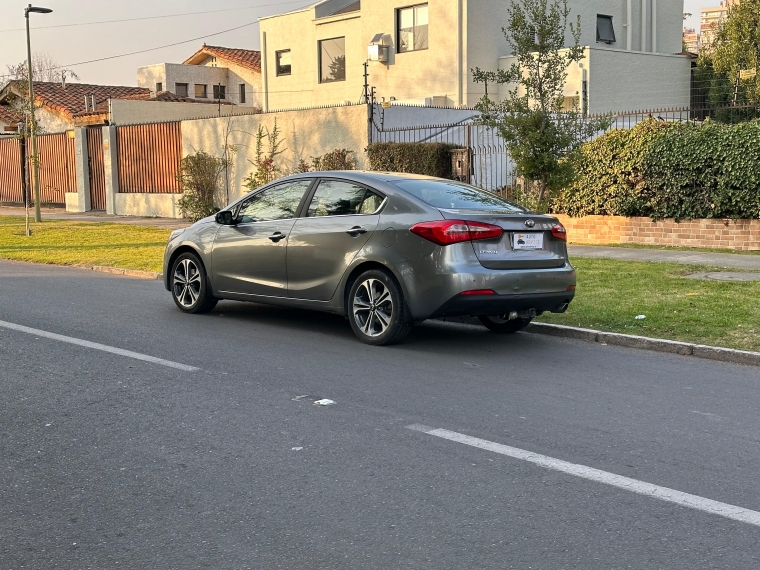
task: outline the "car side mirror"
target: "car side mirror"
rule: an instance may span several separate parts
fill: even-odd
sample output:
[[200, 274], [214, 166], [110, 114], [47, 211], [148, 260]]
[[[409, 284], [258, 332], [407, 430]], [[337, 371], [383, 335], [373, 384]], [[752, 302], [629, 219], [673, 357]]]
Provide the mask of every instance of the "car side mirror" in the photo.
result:
[[222, 225], [230, 226], [235, 225], [234, 219], [231, 211], [226, 210], [216, 213], [216, 222]]

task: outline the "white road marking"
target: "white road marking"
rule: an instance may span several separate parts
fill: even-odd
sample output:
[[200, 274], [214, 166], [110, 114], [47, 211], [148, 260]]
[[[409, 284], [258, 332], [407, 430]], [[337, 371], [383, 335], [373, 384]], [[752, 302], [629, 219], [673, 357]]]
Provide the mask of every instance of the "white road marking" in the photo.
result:
[[189, 372], [199, 371], [200, 369], [195, 367], [135, 352], [114, 347], [45, 331], [3, 321], [0, 321], [0, 327], [54, 340], [110, 353], [134, 359], [164, 366]]
[[564, 473], [592, 481], [608, 485], [653, 498], [760, 527], [760, 512], [755, 511], [668, 488], [562, 460], [443, 429], [438, 429], [416, 424], [405, 426], [410, 429], [448, 440], [529, 462], [544, 468]]

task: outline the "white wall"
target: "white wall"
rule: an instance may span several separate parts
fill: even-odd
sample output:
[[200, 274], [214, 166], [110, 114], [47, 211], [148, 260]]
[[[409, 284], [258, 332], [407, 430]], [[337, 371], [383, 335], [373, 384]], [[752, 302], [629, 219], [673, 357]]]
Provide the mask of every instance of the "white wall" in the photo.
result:
[[255, 111], [251, 108], [232, 105], [219, 105], [215, 103], [175, 102], [156, 101], [110, 100], [110, 123], [116, 125], [141, 124], [211, 117], [250, 114]]
[[[271, 132], [276, 123], [282, 134], [282, 154], [278, 156], [277, 163], [284, 175], [292, 173], [301, 158], [310, 164], [312, 158], [340, 148], [353, 149], [360, 169], [365, 167], [365, 150], [368, 140], [367, 108], [362, 105], [221, 118], [182, 121], [182, 137], [183, 155], [193, 154], [200, 150], [219, 157], [223, 157], [225, 144], [232, 146], [236, 149], [230, 171], [230, 200], [234, 200], [249, 191], [243, 186], [243, 179], [254, 170], [256, 133], [260, 125]], [[225, 191], [220, 190], [218, 204], [226, 205]], [[225, 143], [225, 134], [229, 135]]]
[[594, 49], [590, 51], [589, 72], [589, 113], [614, 112], [618, 113], [652, 109], [677, 108], [688, 107], [690, 103], [691, 69], [691, 59], [687, 56], [635, 53], [615, 50]]

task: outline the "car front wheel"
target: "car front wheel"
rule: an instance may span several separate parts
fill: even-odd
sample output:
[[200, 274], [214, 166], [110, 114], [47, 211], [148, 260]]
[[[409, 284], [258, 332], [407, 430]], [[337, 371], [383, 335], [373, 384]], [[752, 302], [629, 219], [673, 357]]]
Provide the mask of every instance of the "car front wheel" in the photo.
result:
[[382, 270], [370, 270], [360, 275], [350, 288], [348, 303], [349, 320], [353, 331], [360, 340], [370, 345], [387, 345], [397, 343], [403, 340], [412, 328], [412, 322], [399, 284], [391, 274]]
[[196, 254], [187, 252], [181, 255], [176, 259], [172, 267], [171, 278], [171, 291], [175, 304], [184, 312], [194, 314], [209, 312], [216, 306], [218, 300], [213, 297], [209, 285], [204, 266]]
[[532, 319], [528, 318], [520, 318], [509, 320], [507, 315], [498, 315], [496, 316], [480, 316], [479, 318], [482, 324], [494, 333], [505, 334], [509, 334], [518, 332], [526, 328], [531, 323]]

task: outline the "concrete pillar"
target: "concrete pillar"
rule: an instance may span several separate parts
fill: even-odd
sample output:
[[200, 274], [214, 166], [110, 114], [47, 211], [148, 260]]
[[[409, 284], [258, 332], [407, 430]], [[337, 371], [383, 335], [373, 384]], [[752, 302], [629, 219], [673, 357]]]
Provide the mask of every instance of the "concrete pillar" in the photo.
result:
[[84, 212], [91, 210], [90, 175], [88, 146], [87, 139], [87, 128], [75, 128], [76, 173], [77, 185], [77, 199], [71, 211], [67, 202], [67, 211]]
[[107, 126], [102, 129], [106, 194], [106, 213], [113, 215], [117, 215], [115, 203], [115, 198], [119, 191], [118, 163], [118, 159], [116, 137], [116, 126]]

